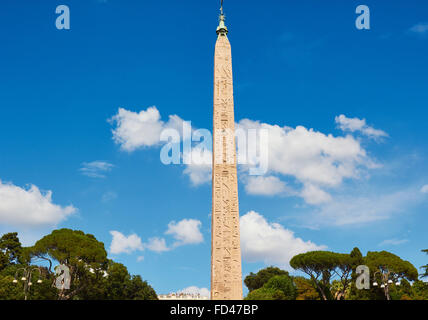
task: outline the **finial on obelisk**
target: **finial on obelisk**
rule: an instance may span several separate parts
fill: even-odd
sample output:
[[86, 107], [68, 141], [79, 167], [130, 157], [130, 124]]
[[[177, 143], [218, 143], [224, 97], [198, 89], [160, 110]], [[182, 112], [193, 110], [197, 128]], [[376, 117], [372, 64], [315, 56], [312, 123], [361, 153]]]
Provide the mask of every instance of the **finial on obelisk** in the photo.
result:
[[217, 28], [216, 32], [218, 35], [222, 35], [224, 36], [228, 34], [228, 30], [226, 26], [225, 25], [225, 16], [223, 10], [223, 0], [221, 0], [220, 14], [219, 21], [219, 25]]

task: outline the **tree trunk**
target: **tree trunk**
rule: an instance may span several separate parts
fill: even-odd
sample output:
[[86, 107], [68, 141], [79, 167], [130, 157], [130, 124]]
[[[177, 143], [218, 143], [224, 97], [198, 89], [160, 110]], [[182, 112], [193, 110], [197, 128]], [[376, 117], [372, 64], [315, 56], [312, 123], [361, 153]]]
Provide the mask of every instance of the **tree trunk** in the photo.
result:
[[385, 288], [384, 292], [385, 290], [385, 295], [387, 299], [387, 300], [391, 300], [389, 292], [389, 286], [387, 285], [386, 284]]
[[326, 300], [324, 301], [328, 300], [325, 294], [323, 289], [317, 284], [317, 286], [322, 296], [323, 300]]
[[322, 296], [323, 300], [326, 300], [324, 301], [328, 300], [324, 292], [324, 291], [318, 283], [317, 279], [311, 275], [311, 277], [313, 281], [318, 289]]

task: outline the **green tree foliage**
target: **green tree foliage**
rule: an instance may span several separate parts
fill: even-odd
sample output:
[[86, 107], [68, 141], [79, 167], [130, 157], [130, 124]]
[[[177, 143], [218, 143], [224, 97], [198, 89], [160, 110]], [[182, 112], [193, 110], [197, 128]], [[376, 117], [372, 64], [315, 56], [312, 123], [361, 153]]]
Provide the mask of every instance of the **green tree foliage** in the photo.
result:
[[[24, 299], [27, 295], [27, 299], [36, 300], [54, 300], [57, 296], [57, 290], [52, 285], [52, 278], [46, 268], [25, 264], [12, 264], [0, 272], [0, 300], [19, 300]], [[32, 279], [33, 285], [31, 286], [22, 281], [18, 281], [18, 283], [14, 283], [12, 282], [15, 278], [19, 280], [23, 275], [23, 270], [33, 270], [32, 275]], [[37, 283], [38, 279], [42, 280], [42, 283]], [[38, 270], [42, 270], [40, 274]]]
[[140, 275], [135, 275], [131, 277], [130, 285], [129, 283], [128, 290], [127, 299], [136, 300], [158, 300], [157, 295], [154, 289], [149, 285], [148, 285], [147, 281], [143, 281]]
[[379, 252], [368, 252], [363, 262], [370, 268], [373, 283], [375, 280], [378, 284], [384, 284], [384, 289], [380, 288], [380, 285], [376, 290], [383, 290], [385, 296], [387, 300], [391, 300], [390, 291], [392, 285], [387, 282], [390, 280], [394, 283], [403, 279], [406, 279], [410, 281], [414, 281], [418, 279], [418, 270], [408, 261], [403, 260], [396, 255], [386, 251]]
[[280, 276], [275, 276], [270, 279], [269, 280], [263, 287], [268, 289], [272, 289], [279, 290], [284, 294], [284, 299], [282, 300], [295, 300], [297, 296], [297, 293], [296, 286], [291, 277], [287, 275], [278, 275]]
[[[422, 282], [424, 281], [417, 280], [412, 283], [403, 278], [399, 286], [395, 285], [394, 284], [390, 286], [389, 291], [391, 300], [428, 300], [428, 283]], [[384, 300], [384, 295], [383, 298]]]
[[[424, 274], [423, 272], [422, 277], [428, 277], [428, 264], [424, 266], [421, 268], [425, 269]], [[428, 249], [426, 249], [424, 250], [421, 251], [424, 252], [428, 254]]]
[[428, 300], [428, 283], [418, 280], [414, 282], [412, 286], [412, 298], [415, 300]]
[[255, 274], [251, 272], [244, 280], [244, 282], [250, 292], [254, 290], [258, 289], [262, 287], [273, 277], [279, 275], [288, 275], [290, 274], [286, 271], [276, 267], [271, 266], [261, 270]]
[[364, 300], [364, 294], [362, 297], [361, 292], [361, 290], [356, 289], [356, 280], [358, 276], [356, 272], [356, 267], [359, 265], [364, 265], [364, 258], [361, 252], [358, 248], [354, 248], [351, 252], [350, 254], [352, 261], [353, 267], [350, 286], [348, 294], [348, 299], [352, 299], [357, 297], [358, 295], [360, 298], [360, 300]]
[[142, 280], [140, 276], [131, 276], [128, 272], [127, 268], [122, 264], [109, 260], [108, 267], [106, 272], [100, 272], [100, 271], [91, 273], [92, 279], [91, 281], [92, 285], [87, 287], [79, 293], [78, 298], [86, 300], [156, 300], [157, 298], [156, 292], [146, 282]]
[[8, 233], [3, 235], [0, 239], [0, 251], [3, 258], [0, 257], [0, 263], [1, 263], [7, 260], [7, 262], [5, 266], [8, 264], [17, 263], [19, 258], [21, 257], [22, 251], [22, 247], [17, 234], [16, 232], [12, 233]]
[[[124, 265], [115, 262], [107, 259], [107, 255], [102, 242], [97, 241], [93, 235], [68, 229], [57, 230], [37, 241], [33, 247], [22, 248], [16, 233], [4, 235], [0, 240], [0, 300], [8, 299], [19, 300], [25, 297], [32, 300], [75, 299], [75, 300], [90, 299], [152, 300], [157, 299], [156, 293], [150, 285], [139, 276], [131, 276]], [[58, 290], [54, 285], [55, 275], [51, 267], [59, 263], [67, 265], [72, 274], [71, 290]], [[28, 281], [19, 280], [28, 269], [32, 271], [32, 286], [28, 286]], [[43, 261], [47, 267], [35, 265], [30, 263]], [[18, 279], [16, 283], [12, 281]], [[36, 281], [40, 279], [41, 283]]]
[[361, 294], [356, 292], [355, 282], [357, 275], [355, 271], [358, 265], [365, 265], [365, 259], [358, 248], [354, 248], [350, 254], [345, 254], [326, 251], [316, 251], [304, 253], [296, 256], [290, 261], [290, 265], [295, 269], [302, 271], [310, 276], [311, 283], [313, 283], [320, 296], [324, 300], [335, 299], [339, 300], [354, 297]]
[[123, 264], [111, 262], [108, 269], [108, 280], [105, 286], [107, 298], [112, 300], [123, 299], [123, 296], [127, 295], [128, 287], [130, 283], [131, 279], [127, 269]]
[[257, 289], [250, 292], [249, 293], [245, 299], [246, 300], [287, 300], [284, 294], [281, 290], [270, 288], [263, 287], [258, 289]]
[[290, 264], [294, 269], [299, 270], [309, 275], [317, 290], [323, 300], [328, 300], [333, 298], [332, 293], [331, 295], [330, 281], [333, 275], [337, 275], [342, 283], [341, 292], [343, 297], [343, 292], [345, 292], [349, 283], [349, 279], [351, 275], [353, 261], [350, 255], [331, 252], [329, 251], [312, 251], [295, 256], [291, 259]]
[[351, 285], [348, 285], [346, 289], [344, 291], [344, 286], [342, 282], [338, 280], [333, 280], [330, 287], [331, 293], [336, 300], [348, 300], [350, 296], [351, 289]]
[[108, 275], [105, 282], [106, 295], [106, 299], [115, 300], [121, 300], [125, 299], [132, 300], [156, 300], [157, 298], [156, 292], [148, 285], [146, 281], [143, 281], [139, 275], [133, 276], [129, 274], [127, 269], [124, 265], [111, 261], [110, 265], [107, 271]]
[[310, 280], [300, 276], [298, 277], [293, 277], [293, 280], [296, 286], [297, 296], [296, 295], [296, 300], [319, 300], [320, 298], [319, 294], [315, 288], [315, 284]]
[[250, 291], [245, 300], [295, 300], [297, 295], [297, 289], [292, 277], [290, 277], [287, 271], [272, 266], [261, 270], [257, 274], [251, 273], [243, 280]]
[[331, 293], [335, 299], [340, 300], [345, 299], [349, 299], [351, 291], [352, 286], [355, 286], [355, 282], [357, 277], [356, 270], [357, 266], [364, 264], [364, 259], [362, 253], [356, 246], [349, 255], [345, 254], [337, 254], [337, 267], [334, 272], [338, 280], [334, 280], [330, 289]]
[[58, 230], [55, 230], [50, 234], [37, 241], [32, 250], [32, 255], [36, 257], [50, 258], [55, 260], [62, 264], [73, 266], [83, 262], [94, 267], [98, 267], [103, 264], [107, 263], [107, 253], [102, 242], [99, 242], [93, 235], [82, 232], [69, 229], [62, 229]]
[[412, 288], [411, 284], [405, 279], [403, 279], [400, 284], [399, 286], [391, 285], [389, 291], [391, 299], [392, 300], [412, 300], [413, 291]]
[[382, 251], [380, 252], [368, 252], [366, 258], [365, 256], [364, 262], [371, 270], [375, 270], [386, 271], [390, 272], [390, 277], [398, 279], [399, 278], [405, 278], [411, 281], [417, 280], [418, 276], [417, 269], [408, 261], [403, 260], [396, 255], [386, 251]]
[[6, 254], [0, 251], [0, 271], [1, 271], [6, 268], [9, 264], [9, 260]]
[[93, 278], [90, 274], [90, 270], [106, 270], [107, 262], [107, 253], [102, 242], [99, 242], [93, 235], [82, 232], [69, 229], [55, 230], [50, 234], [37, 241], [31, 251], [33, 256], [39, 258], [49, 261], [51, 270], [52, 260], [54, 260], [69, 267], [71, 277], [72, 289], [67, 294], [65, 290], [60, 290], [59, 295], [59, 299], [64, 300], [70, 299], [85, 287], [92, 282]]

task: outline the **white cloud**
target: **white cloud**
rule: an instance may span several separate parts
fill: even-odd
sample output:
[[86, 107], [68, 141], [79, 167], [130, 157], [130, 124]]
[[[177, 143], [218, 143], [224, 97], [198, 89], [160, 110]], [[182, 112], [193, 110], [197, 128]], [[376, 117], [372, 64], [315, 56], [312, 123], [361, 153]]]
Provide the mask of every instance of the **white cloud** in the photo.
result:
[[[263, 129], [268, 131], [269, 135], [268, 154], [268, 166], [269, 170], [266, 177], [260, 176], [247, 176], [248, 166], [242, 165], [240, 168], [246, 190], [249, 194], [268, 195], [284, 194], [301, 196], [308, 204], [317, 205], [331, 201], [330, 191], [342, 185], [344, 179], [359, 179], [366, 170], [379, 167], [367, 154], [359, 141], [350, 135], [337, 137], [300, 126], [294, 128], [268, 124], [243, 118], [235, 127], [245, 129]], [[161, 121], [159, 112], [155, 106], [137, 113], [120, 108], [118, 114], [111, 119], [117, 125], [113, 132], [114, 140], [121, 145], [122, 150], [132, 151], [143, 146], [159, 146], [159, 138], [161, 130], [172, 127], [182, 133], [183, 120], [176, 115], [170, 116], [167, 124]], [[190, 178], [191, 183], [195, 186], [210, 182], [212, 177], [212, 151], [204, 149], [202, 153], [200, 149], [193, 148], [191, 154], [183, 153], [182, 158], [185, 164], [184, 174]], [[388, 136], [385, 132], [373, 128], [367, 125], [365, 120], [356, 118], [351, 119], [341, 115], [336, 117], [336, 121], [344, 131], [359, 131], [372, 138], [378, 138]], [[284, 179], [293, 179], [297, 187], [288, 187]], [[250, 163], [257, 165], [257, 159], [249, 159]], [[301, 190], [293, 189], [302, 186]]]
[[411, 28], [410, 27], [410, 31], [419, 34], [423, 34], [428, 33], [428, 22], [424, 22], [426, 23], [419, 23], [415, 25]]
[[137, 262], [140, 262], [144, 260], [144, 256], [138, 256], [137, 258]]
[[150, 147], [158, 145], [160, 142], [160, 135], [162, 131], [167, 128], [173, 128], [178, 130], [182, 128], [182, 124], [183, 120], [179, 117], [175, 115], [171, 115], [167, 123], [163, 122], [157, 108], [153, 106], [139, 112], [139, 113], [127, 110], [123, 108], [119, 108], [118, 113], [109, 120], [109, 122], [117, 126], [112, 130], [113, 136], [113, 140], [120, 145], [121, 149], [125, 151], [131, 152], [143, 147]]
[[[319, 204], [331, 201], [331, 196], [324, 188], [338, 188], [345, 179], [359, 179], [364, 169], [372, 169], [380, 166], [370, 159], [359, 141], [350, 135], [344, 137], [329, 135], [299, 126], [295, 128], [277, 126], [247, 119], [243, 119], [235, 126], [245, 130], [250, 129], [267, 130], [269, 138], [268, 151], [268, 165], [269, 169], [268, 176], [245, 176], [249, 166], [240, 166], [245, 177], [243, 180], [246, 190], [249, 194], [268, 195], [282, 194], [299, 195], [309, 204]], [[371, 137], [379, 137], [388, 135], [382, 131], [367, 126], [365, 120], [356, 119], [349, 119], [342, 115], [335, 119], [341, 123], [344, 130], [353, 131], [359, 130]], [[197, 185], [211, 181], [211, 165], [202, 166], [190, 165], [185, 168], [185, 173], [189, 175], [193, 184]], [[282, 175], [286, 178], [293, 178], [304, 187], [300, 191], [296, 191], [289, 187], [278, 177], [272, 176], [271, 173]], [[250, 163], [257, 164], [257, 159], [249, 159]], [[206, 154], [207, 159], [211, 159], [212, 153]], [[238, 149], [238, 153], [243, 151]]]
[[326, 192], [321, 189], [318, 186], [308, 183], [306, 184], [305, 184], [303, 189], [301, 193], [301, 195], [305, 200], [308, 204], [316, 205], [329, 202], [332, 200], [332, 197]]
[[[165, 238], [159, 237], [155, 237], [149, 238], [147, 242], [143, 243], [141, 239], [138, 235], [134, 234], [127, 236], [123, 235], [121, 232], [115, 231], [110, 231], [110, 233], [113, 237], [110, 249], [111, 254], [130, 253], [137, 251], [142, 251], [145, 249], [159, 253], [169, 251], [183, 245], [196, 244], [203, 242], [203, 236], [200, 229], [202, 223], [198, 220], [190, 219], [184, 219], [178, 222], [172, 221], [168, 224], [168, 228], [165, 234], [170, 235], [176, 240], [171, 246], [167, 245]], [[136, 261], [141, 261], [145, 257], [139, 256]]]
[[420, 191], [423, 193], [428, 193], [428, 184], [426, 185], [424, 185], [421, 189]]
[[117, 193], [111, 191], [107, 191], [109, 192], [106, 192], [102, 195], [101, 200], [104, 204], [105, 203], [109, 202], [117, 198]]
[[382, 130], [376, 129], [367, 125], [365, 119], [353, 118], [348, 118], [343, 114], [336, 117], [335, 120], [341, 130], [345, 132], [360, 132], [368, 137], [373, 139], [377, 139], [388, 136], [388, 134]]
[[171, 249], [167, 247], [166, 242], [164, 238], [152, 237], [154, 238], [150, 238], [148, 242], [144, 244], [144, 247], [150, 250], [158, 253], [168, 251]]
[[351, 136], [341, 137], [336, 137], [318, 132], [299, 126], [294, 129], [289, 127], [281, 127], [244, 119], [240, 121], [239, 126], [246, 128], [254, 128], [265, 129], [269, 131], [269, 170], [285, 175], [293, 176], [303, 183], [307, 182], [329, 186], [335, 186], [340, 185], [345, 178], [353, 178], [358, 177], [358, 166], [369, 166], [369, 162], [365, 151], [361, 146], [359, 142]]
[[195, 286], [191, 286], [184, 289], [178, 291], [178, 293], [185, 293], [189, 294], [198, 295], [199, 294], [200, 296], [210, 298], [210, 290], [206, 288], [200, 288]]
[[[331, 196], [325, 188], [336, 188], [342, 185], [344, 179], [359, 179], [366, 169], [372, 169], [380, 167], [367, 154], [366, 150], [362, 147], [360, 141], [349, 135], [336, 137], [330, 134], [326, 134], [299, 126], [295, 128], [278, 126], [247, 119], [243, 119], [236, 124], [236, 128], [245, 129], [267, 130], [269, 139], [268, 148], [268, 176], [247, 176], [246, 172], [250, 168], [246, 165], [241, 165], [246, 190], [249, 194], [268, 195], [282, 194], [299, 195], [309, 204], [318, 204], [325, 203], [331, 200]], [[384, 131], [375, 129], [367, 125], [365, 120], [355, 118], [351, 119], [341, 115], [335, 118], [344, 131], [360, 131], [371, 138], [379, 138], [388, 136]], [[211, 165], [200, 166], [196, 165], [188, 165], [184, 172], [189, 175], [194, 185], [198, 185], [211, 181]], [[271, 174], [283, 175], [285, 179], [292, 178], [303, 186], [300, 191], [296, 191], [289, 187], [278, 177]], [[249, 159], [249, 163], [258, 164], [257, 159]], [[207, 159], [211, 159], [212, 153], [206, 153]], [[239, 155], [243, 150], [237, 149]]]
[[176, 240], [171, 246], [166, 245], [166, 241], [164, 238], [156, 237], [150, 238], [147, 243], [144, 244], [144, 247], [150, 250], [158, 253], [173, 250], [179, 246], [193, 244], [197, 244], [203, 242], [203, 236], [200, 229], [202, 223], [198, 220], [190, 219], [184, 219], [178, 222], [172, 221], [168, 224], [168, 228], [165, 234], [170, 235]]
[[188, 163], [184, 171], [184, 174], [188, 175], [193, 185], [197, 186], [211, 181], [212, 175], [212, 152], [206, 149], [192, 148], [191, 154], [184, 154], [183, 157], [185, 163]]
[[[122, 150], [132, 152], [140, 148], [147, 147], [159, 147], [161, 144], [160, 138], [161, 132], [167, 129], [174, 129], [183, 139], [183, 126], [184, 120], [177, 115], [170, 115], [167, 123], [163, 122], [157, 108], [153, 106], [139, 112], [140, 113], [130, 111], [123, 108], [119, 108], [118, 113], [108, 121], [116, 127], [112, 130], [114, 143], [119, 144]], [[189, 176], [191, 183], [195, 186], [203, 184], [211, 180], [211, 162], [212, 154], [210, 150], [203, 150], [203, 152], [197, 148], [193, 148], [190, 154], [185, 153], [181, 154], [184, 163], [186, 163], [185, 167], [184, 174]]]
[[197, 244], [203, 242], [203, 236], [200, 230], [201, 225], [201, 221], [192, 219], [184, 219], [178, 222], [173, 221], [168, 224], [168, 229], [164, 234], [172, 235], [176, 241], [172, 247], [176, 247], [182, 245], [193, 244]]
[[249, 176], [246, 182], [245, 189], [248, 194], [259, 195], [276, 195], [285, 192], [286, 188], [285, 183], [278, 178], [274, 176], [266, 176], [268, 177], [260, 176]]
[[352, 118], [348, 118], [344, 115], [340, 115], [340, 116], [335, 117], [335, 121], [339, 126], [341, 130], [346, 131], [350, 131], [352, 132], [359, 131], [363, 130], [364, 127], [366, 127], [366, 120], [364, 119]]
[[117, 127], [113, 131], [113, 138], [116, 143], [120, 145], [123, 150], [128, 151], [133, 151], [138, 148], [146, 146], [152, 146], [158, 144], [159, 142], [160, 133], [163, 127], [159, 112], [155, 107], [150, 107], [145, 111], [143, 110], [137, 113], [119, 107], [118, 114], [112, 117], [111, 121], [116, 123]]
[[98, 161], [88, 162], [83, 163], [81, 168], [78, 170], [84, 175], [94, 178], [106, 178], [105, 173], [109, 172], [115, 166], [105, 161], [96, 160]]
[[385, 240], [380, 243], [379, 246], [386, 246], [391, 245], [395, 246], [403, 244], [408, 242], [410, 240], [406, 239], [387, 239], [389, 240]]
[[317, 245], [310, 241], [304, 241], [300, 238], [295, 237], [294, 233], [290, 230], [286, 229], [281, 225], [277, 223], [269, 223], [263, 216], [256, 212], [251, 211], [240, 218], [241, 246], [243, 259], [250, 262], [262, 261], [266, 264], [274, 264], [286, 269], [290, 270], [289, 262], [292, 257], [298, 254], [310, 251], [322, 250], [327, 247]]
[[113, 236], [110, 248], [110, 252], [113, 254], [127, 253], [131, 253], [135, 251], [140, 251], [144, 250], [143, 243], [142, 245], [141, 239], [138, 235], [134, 234], [127, 236], [118, 231], [110, 231], [110, 234]]
[[33, 227], [54, 226], [65, 219], [78, 210], [71, 205], [63, 207], [52, 202], [52, 191], [41, 192], [37, 186], [32, 185], [27, 188], [22, 188], [9, 183], [3, 183], [0, 179], [0, 223], [8, 225]]
[[308, 203], [318, 203], [328, 201], [330, 197], [324, 188], [334, 188], [340, 186], [345, 179], [359, 179], [362, 170], [377, 167], [368, 156], [358, 140], [349, 135], [345, 137], [335, 137], [331, 134], [327, 135], [301, 126], [294, 128], [277, 126], [245, 119], [239, 122], [238, 126], [244, 129], [263, 129], [268, 131], [269, 141], [268, 148], [269, 172], [283, 175], [289, 178], [293, 178], [305, 187], [303, 191], [294, 193], [301, 195]]
[[339, 195], [335, 197], [334, 201], [329, 202], [320, 206], [318, 210], [311, 210], [310, 216], [301, 216], [302, 220], [309, 221], [311, 225], [318, 227], [325, 225], [335, 226], [359, 225], [377, 221], [386, 220], [395, 215], [408, 211], [410, 207], [418, 204], [422, 199], [421, 195], [412, 188], [411, 189], [394, 192], [380, 194], [380, 193], [373, 193], [362, 195], [356, 195], [352, 194], [346, 195]]

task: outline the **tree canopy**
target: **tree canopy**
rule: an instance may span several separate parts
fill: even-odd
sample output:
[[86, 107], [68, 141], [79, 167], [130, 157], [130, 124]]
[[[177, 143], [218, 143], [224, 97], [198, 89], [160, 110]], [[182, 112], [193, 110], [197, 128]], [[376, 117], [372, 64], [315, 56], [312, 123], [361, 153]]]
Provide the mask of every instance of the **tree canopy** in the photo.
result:
[[[125, 265], [107, 259], [107, 253], [102, 242], [98, 241], [94, 236], [80, 231], [68, 229], [53, 230], [53, 232], [39, 240], [31, 247], [21, 247], [17, 233], [4, 234], [0, 239], [0, 299], [12, 299], [17, 300], [26, 298], [31, 299], [72, 299], [79, 300], [84, 299], [93, 300], [97, 299], [118, 300], [157, 300], [157, 295], [151, 286], [138, 275], [130, 275]], [[53, 285], [56, 277], [52, 269], [53, 265], [63, 264], [69, 267], [72, 279], [70, 289], [58, 289]], [[32, 286], [28, 280], [24, 281], [19, 280], [25, 275], [31, 275]], [[13, 282], [14, 278], [20, 281]]]
[[[424, 272], [424, 274], [423, 272], [422, 277], [428, 277], [428, 264], [424, 266], [421, 267], [426, 270]], [[421, 251], [424, 252], [428, 254], [428, 249], [426, 249], [424, 250]]]
[[398, 256], [392, 253], [386, 251], [376, 252], [371, 252], [369, 251], [364, 259], [364, 263], [372, 270], [378, 270], [382, 272], [390, 272], [390, 276], [397, 279], [401, 278], [405, 278], [411, 281], [417, 280], [418, 276], [418, 272], [416, 268], [408, 261], [403, 260]]
[[292, 278], [288, 275], [282, 274], [284, 275], [276, 275], [272, 277], [260, 288], [256, 289], [252, 291], [247, 295], [246, 300], [295, 300], [297, 296], [296, 286]]
[[270, 266], [257, 272], [257, 274], [255, 274], [251, 272], [244, 280], [244, 282], [248, 289], [251, 291], [261, 288], [265, 284], [274, 276], [279, 275], [287, 275], [288, 277], [289, 273], [288, 272], [277, 267]]
[[[103, 243], [99, 241], [91, 234], [87, 234], [79, 230], [59, 229], [37, 241], [33, 247], [23, 247], [16, 232], [8, 233], [0, 237], [0, 299], [34, 299], [46, 300], [59, 299], [92, 300], [100, 299], [113, 300], [151, 300], [158, 299], [155, 290], [138, 275], [131, 275], [125, 265], [109, 259]], [[249, 274], [244, 281], [249, 290], [246, 300], [321, 300], [335, 299], [374, 300], [381, 299], [404, 300], [428, 300], [428, 283], [418, 280], [418, 271], [411, 263], [388, 251], [369, 252], [364, 257], [358, 248], [354, 248], [349, 254], [326, 251], [313, 251], [297, 255], [291, 259], [289, 266], [308, 275], [310, 279], [300, 276], [290, 276], [289, 272], [273, 266]], [[52, 267], [62, 263], [69, 268], [72, 280], [70, 289], [58, 289], [53, 285], [56, 277]], [[355, 268], [359, 265], [367, 265], [370, 270], [370, 290], [357, 290], [355, 284], [357, 276]], [[427, 276], [428, 266], [424, 266], [425, 272], [421, 277]], [[373, 287], [373, 283], [380, 284]]]
[[320, 294], [323, 300], [331, 299], [330, 286], [330, 281], [334, 273], [338, 273], [337, 269], [340, 269], [343, 273], [343, 277], [347, 280], [350, 275], [352, 258], [348, 255], [327, 251], [312, 251], [295, 256], [290, 260], [290, 264], [294, 269], [299, 270], [309, 275]]
[[368, 252], [363, 262], [371, 269], [373, 282], [382, 284], [384, 293], [387, 300], [391, 300], [390, 291], [390, 284], [387, 282], [391, 281], [391, 284], [398, 282], [403, 279], [406, 279], [410, 281], [414, 281], [418, 279], [418, 270], [408, 261], [403, 260], [395, 254], [385, 251], [378, 252]]
[[[15, 232], [11, 233], [8, 233], [3, 235], [0, 239], [0, 251], [1, 253], [0, 260], [3, 259], [7, 260], [10, 263], [14, 263], [19, 261], [17, 260], [21, 257], [22, 253], [22, 247], [18, 237], [18, 234]], [[1, 258], [2, 255], [5, 258]]]
[[72, 290], [68, 292], [61, 290], [59, 294], [59, 299], [70, 299], [90, 283], [94, 279], [89, 273], [96, 272], [101, 272], [106, 271], [107, 265], [107, 253], [102, 242], [100, 242], [92, 235], [79, 231], [68, 229], [55, 230], [50, 234], [37, 241], [35, 245], [31, 248], [31, 256], [48, 261], [50, 270], [52, 273], [52, 259], [56, 261], [60, 264], [65, 265], [69, 268], [70, 272], [72, 286]]
[[[402, 280], [415, 281], [418, 279], [417, 269], [408, 261], [402, 259], [396, 255], [386, 251], [376, 252], [368, 252], [364, 258], [358, 248], [354, 248], [350, 254], [345, 254], [326, 251], [316, 251], [299, 254], [291, 259], [290, 264], [294, 269], [301, 271], [309, 275], [311, 282], [319, 293], [322, 300], [337, 299], [381, 299], [383, 294], [385, 299], [391, 299], [391, 293], [395, 293], [395, 298], [399, 296], [406, 296], [403, 292], [406, 281]], [[371, 277], [371, 284], [376, 283], [370, 290], [356, 290], [355, 281], [357, 277], [356, 268], [359, 265], [368, 265]], [[403, 288], [399, 286], [400, 280], [403, 284]], [[407, 293], [408, 297], [412, 296]]]
[[293, 280], [296, 286], [297, 296], [296, 295], [296, 300], [319, 300], [320, 298], [319, 294], [315, 287], [316, 287], [312, 280], [299, 276], [295, 277], [293, 277]]
[[107, 253], [102, 242], [99, 242], [93, 235], [83, 233], [85, 232], [69, 229], [62, 229], [58, 230], [55, 230], [50, 234], [37, 241], [35, 245], [32, 248], [32, 255], [38, 257], [51, 258], [62, 264], [71, 265], [76, 265], [83, 262], [85, 264], [97, 267], [100, 265], [107, 263]]

